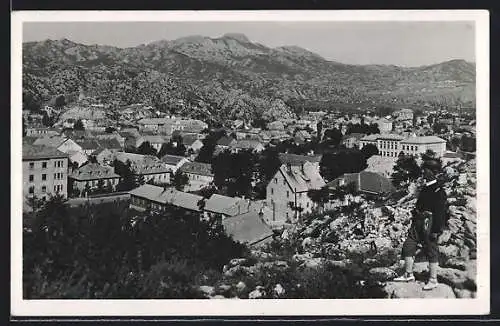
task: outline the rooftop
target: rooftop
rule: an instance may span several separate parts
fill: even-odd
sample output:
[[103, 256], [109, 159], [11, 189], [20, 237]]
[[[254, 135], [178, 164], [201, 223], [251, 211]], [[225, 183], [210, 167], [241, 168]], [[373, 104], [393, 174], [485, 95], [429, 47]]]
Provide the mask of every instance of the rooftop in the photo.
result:
[[246, 213], [226, 218], [222, 221], [226, 233], [232, 237], [235, 241], [252, 245], [272, 236], [273, 232], [269, 226], [261, 219], [257, 212], [253, 211], [250, 211]]
[[217, 194], [214, 194], [206, 201], [204, 210], [212, 212], [223, 214], [231, 216], [238, 215], [236, 214], [247, 212], [248, 210], [249, 203], [243, 199], [238, 197], [230, 197]]
[[165, 155], [161, 158], [161, 161], [169, 165], [176, 165], [182, 161], [183, 160], [187, 159], [186, 157], [173, 155], [167, 155], [169, 154]]
[[22, 148], [23, 156], [23, 161], [26, 160], [51, 159], [52, 158], [67, 158], [68, 155], [60, 151], [55, 148], [42, 145], [37, 145], [23, 144]]
[[284, 163], [279, 169], [286, 181], [290, 187], [294, 192], [305, 192], [312, 189], [319, 189], [325, 185], [325, 182], [319, 173], [318, 169], [311, 164], [310, 162], [306, 162], [302, 167], [292, 165], [289, 169]]
[[175, 188], [165, 188], [153, 185], [145, 184], [128, 192], [132, 195], [146, 199], [163, 204], [167, 204], [195, 211], [200, 211], [199, 203], [204, 197], [192, 194], [176, 190]]
[[321, 155], [310, 156], [308, 155], [302, 155], [286, 153], [280, 153], [279, 156], [281, 163], [286, 164], [296, 165], [300, 165], [306, 162], [317, 163], [321, 161]]
[[181, 166], [180, 169], [181, 172], [195, 174], [207, 176], [213, 176], [211, 164], [196, 162], [187, 162]]
[[111, 167], [106, 167], [96, 163], [90, 163], [85, 165], [84, 165], [72, 173], [70, 177], [77, 180], [91, 180], [100, 179], [117, 178], [121, 177], [118, 174], [114, 173], [114, 169]]
[[401, 143], [421, 144], [436, 143], [443, 143], [447, 142], [443, 139], [436, 136], [422, 136], [418, 137], [411, 137], [402, 141]]

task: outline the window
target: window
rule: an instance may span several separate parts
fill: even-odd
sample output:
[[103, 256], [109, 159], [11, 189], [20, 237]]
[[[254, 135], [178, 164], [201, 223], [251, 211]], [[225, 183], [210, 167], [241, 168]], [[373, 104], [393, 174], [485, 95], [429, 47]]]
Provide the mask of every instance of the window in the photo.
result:
[[274, 194], [274, 190], [275, 189], [271, 188], [271, 194]]
[[275, 184], [277, 184], [277, 178], [274, 178]]
[[47, 177], [47, 174], [42, 174], [42, 181], [46, 181]]
[[60, 185], [59, 188], [60, 191], [63, 191], [63, 185]]
[[29, 181], [32, 182], [34, 181], [34, 175], [29, 175]]
[[29, 168], [32, 169], [34, 169], [34, 162], [30, 162], [29, 164]]
[[283, 185], [286, 185], [286, 181], [287, 180], [283, 179]]
[[47, 162], [42, 162], [42, 168], [45, 169], [47, 168]]
[[46, 186], [42, 186], [42, 193], [46, 193]]
[[286, 192], [287, 198], [289, 197], [289, 191]]
[[58, 178], [59, 173], [55, 173], [54, 175], [54, 179], [57, 180]]
[[33, 194], [34, 192], [34, 186], [30, 186], [32, 187], [29, 187], [29, 194]]

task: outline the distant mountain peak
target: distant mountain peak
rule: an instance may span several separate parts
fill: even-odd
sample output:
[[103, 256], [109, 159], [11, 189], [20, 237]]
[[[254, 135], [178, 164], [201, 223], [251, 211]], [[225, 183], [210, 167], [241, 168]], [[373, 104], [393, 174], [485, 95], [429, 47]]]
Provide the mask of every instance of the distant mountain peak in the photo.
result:
[[229, 38], [234, 39], [242, 43], [251, 43], [247, 36], [241, 33], [227, 33], [223, 35], [223, 38]]

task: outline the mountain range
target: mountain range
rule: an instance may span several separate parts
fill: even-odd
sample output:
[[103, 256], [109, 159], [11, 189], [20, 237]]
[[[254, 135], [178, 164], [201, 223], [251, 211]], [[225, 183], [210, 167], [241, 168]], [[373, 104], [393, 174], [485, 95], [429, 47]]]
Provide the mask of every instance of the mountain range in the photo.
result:
[[[79, 44], [67, 39], [23, 43], [23, 107], [28, 108], [39, 106], [47, 100], [63, 93], [69, 101], [74, 94], [84, 93], [89, 96], [123, 105], [140, 102], [145, 102], [160, 109], [185, 110], [200, 117], [218, 112], [221, 118], [250, 118], [263, 115], [269, 119], [269, 108], [288, 108], [307, 103], [326, 103], [330, 106], [346, 104], [353, 105], [367, 104], [386, 105], [421, 106], [426, 104], [471, 105], [475, 102], [475, 64], [461, 60], [454, 60], [432, 65], [417, 67], [400, 67], [392, 65], [352, 65], [328, 60], [317, 54], [297, 46], [286, 46], [271, 48], [251, 41], [243, 34], [228, 33], [216, 39], [197, 35], [171, 40], [163, 40], [128, 48], [120, 48], [111, 46]], [[179, 107], [180, 102], [188, 104]]]

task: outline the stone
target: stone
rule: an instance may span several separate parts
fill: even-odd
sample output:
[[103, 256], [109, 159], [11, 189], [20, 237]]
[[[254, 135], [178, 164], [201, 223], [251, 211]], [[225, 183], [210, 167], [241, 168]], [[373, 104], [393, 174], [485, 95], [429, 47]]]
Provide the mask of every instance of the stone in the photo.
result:
[[379, 252], [385, 249], [392, 248], [392, 242], [390, 239], [386, 238], [378, 238], [374, 240], [374, 243], [377, 249], [377, 252]]
[[231, 285], [226, 284], [222, 284], [218, 286], [218, 290], [221, 292], [226, 292], [230, 290], [231, 289]]
[[203, 285], [204, 286], [199, 286], [199, 290], [206, 296], [211, 296], [215, 294], [215, 288], [213, 286], [209, 286]]
[[466, 262], [460, 259], [456, 258], [450, 258], [443, 263], [443, 267], [447, 268], [446, 267], [455, 269], [459, 270], [464, 271], [467, 269], [467, 265]]
[[246, 284], [243, 282], [241, 281], [237, 283], [236, 288], [239, 292], [241, 292], [245, 290], [246, 288]]
[[[373, 258], [367, 258], [363, 261], [363, 265], [367, 267], [378, 267], [376, 266], [380, 263], [379, 262], [377, 259]], [[345, 264], [344, 265], [345, 267]]]
[[231, 259], [229, 263], [229, 267], [234, 267], [240, 265], [242, 265], [247, 262], [247, 259], [243, 258], [233, 258], [235, 259]]
[[277, 296], [281, 296], [285, 294], [285, 290], [282, 285], [278, 283], [279, 284], [276, 284], [274, 288], [274, 292]]
[[387, 282], [384, 287], [384, 290], [387, 294], [387, 298], [423, 298], [421, 299], [430, 298], [456, 298], [455, 294], [450, 286], [440, 283], [438, 284], [437, 288], [430, 291], [421, 290], [426, 283], [417, 281], [415, 282], [410, 282], [406, 283], [398, 282]]
[[445, 246], [439, 246], [439, 252], [444, 261], [445, 261], [451, 258], [455, 258], [459, 256], [459, 247], [458, 247], [454, 245], [447, 245]]
[[463, 289], [476, 290], [475, 280], [469, 277], [468, 272], [455, 269], [451, 268], [438, 268], [438, 281], [449, 285], [455, 288]]
[[302, 241], [301, 245], [304, 250], [308, 248], [308, 247], [312, 245], [313, 241], [312, 238], [308, 237], [307, 237]]
[[318, 258], [314, 258], [307, 260], [303, 263], [305, 267], [310, 268], [316, 268], [322, 265], [325, 261], [325, 259], [321, 257], [316, 257]]
[[386, 281], [394, 279], [397, 275], [396, 275], [395, 271], [387, 267], [374, 267], [376, 268], [372, 268], [369, 270], [369, 274], [373, 276], [375, 280], [383, 282]]
[[211, 296], [210, 299], [225, 299], [227, 298], [222, 295], [214, 295], [216, 296]]
[[249, 293], [249, 299], [258, 299], [263, 297], [264, 293], [262, 291], [260, 286], [257, 287], [257, 288]]
[[452, 235], [451, 231], [447, 229], [446, 228], [441, 234], [438, 239], [438, 244], [443, 244], [447, 243], [450, 239]]

